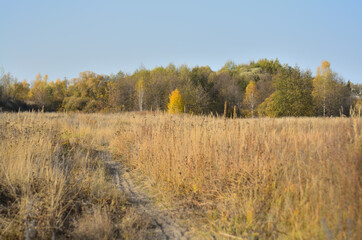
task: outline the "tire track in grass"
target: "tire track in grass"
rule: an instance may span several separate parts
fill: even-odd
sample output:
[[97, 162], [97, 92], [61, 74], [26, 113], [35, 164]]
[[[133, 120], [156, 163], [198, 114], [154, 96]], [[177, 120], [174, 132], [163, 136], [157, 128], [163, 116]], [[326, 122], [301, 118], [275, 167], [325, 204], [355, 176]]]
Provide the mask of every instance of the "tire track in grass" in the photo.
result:
[[129, 174], [120, 162], [116, 162], [111, 154], [107, 152], [103, 152], [104, 156], [102, 157], [105, 161], [109, 172], [113, 178], [114, 183], [116, 184], [120, 191], [124, 193], [128, 202], [132, 205], [136, 213], [149, 221], [150, 225], [147, 229], [147, 231], [152, 231], [149, 235], [151, 239], [171, 240], [172, 239], [192, 239], [191, 234], [188, 230], [182, 227], [166, 212], [156, 207], [153, 202], [144, 192], [140, 187], [134, 184]]

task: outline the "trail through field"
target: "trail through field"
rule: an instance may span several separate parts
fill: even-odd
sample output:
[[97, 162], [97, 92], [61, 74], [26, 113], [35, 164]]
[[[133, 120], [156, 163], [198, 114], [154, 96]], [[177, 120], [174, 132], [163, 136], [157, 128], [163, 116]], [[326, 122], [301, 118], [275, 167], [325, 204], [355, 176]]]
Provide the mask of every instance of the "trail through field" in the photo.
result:
[[120, 191], [124, 192], [127, 200], [131, 205], [135, 212], [142, 218], [142, 222], [146, 222], [146, 229], [142, 229], [139, 231], [146, 231], [146, 233], [142, 235], [145, 239], [185, 239], [191, 239], [191, 234], [188, 229], [181, 227], [177, 222], [177, 220], [173, 219], [167, 211], [162, 210], [154, 204], [141, 188], [142, 187], [135, 185], [129, 174], [120, 162], [115, 161], [110, 153], [104, 152], [105, 156], [103, 156], [114, 182], [118, 187]]

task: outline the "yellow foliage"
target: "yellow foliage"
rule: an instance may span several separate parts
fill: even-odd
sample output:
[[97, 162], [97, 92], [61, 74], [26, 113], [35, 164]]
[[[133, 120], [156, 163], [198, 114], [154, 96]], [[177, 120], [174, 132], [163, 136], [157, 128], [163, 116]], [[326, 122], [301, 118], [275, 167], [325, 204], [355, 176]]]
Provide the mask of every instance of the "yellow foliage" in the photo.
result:
[[143, 91], [144, 85], [145, 85], [144, 80], [142, 77], [137, 83], [136, 86], [137, 91]]
[[250, 83], [248, 84], [246, 88], [246, 93], [245, 93], [248, 97], [248, 95], [252, 95], [256, 94], [257, 88], [256, 90], [256, 85], [254, 81], [250, 81]]
[[172, 114], [179, 113], [183, 113], [184, 109], [184, 105], [181, 94], [180, 93], [178, 89], [176, 88], [170, 95], [169, 97], [168, 112]]
[[324, 60], [322, 63], [322, 69], [325, 69], [330, 68], [330, 63], [328, 61]]
[[249, 81], [251, 82], [247, 85], [244, 100], [244, 105], [245, 103], [248, 107], [250, 111], [252, 117], [254, 117], [254, 113], [255, 107], [257, 103], [257, 89], [256, 85], [254, 81]]

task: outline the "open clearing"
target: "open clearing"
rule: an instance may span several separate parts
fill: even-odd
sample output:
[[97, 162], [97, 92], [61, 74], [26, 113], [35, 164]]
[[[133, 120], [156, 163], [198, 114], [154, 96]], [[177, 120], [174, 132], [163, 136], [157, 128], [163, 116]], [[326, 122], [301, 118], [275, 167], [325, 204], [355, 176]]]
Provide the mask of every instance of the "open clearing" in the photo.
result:
[[362, 146], [362, 118], [328, 118], [234, 119], [144, 112], [119, 114], [1, 113], [0, 118], [0, 233], [1, 239], [47, 239], [51, 238], [102, 239], [281, 239], [360, 239], [362, 232], [361, 206]]

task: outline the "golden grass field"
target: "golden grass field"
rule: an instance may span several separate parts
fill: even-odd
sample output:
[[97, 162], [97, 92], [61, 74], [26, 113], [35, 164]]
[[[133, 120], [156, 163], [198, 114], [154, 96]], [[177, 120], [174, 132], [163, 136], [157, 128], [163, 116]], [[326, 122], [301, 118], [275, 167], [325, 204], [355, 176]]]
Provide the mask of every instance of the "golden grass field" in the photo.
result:
[[360, 117], [340, 118], [223, 119], [210, 116], [173, 115], [145, 112], [141, 113], [106, 114], [19, 113], [0, 113], [0, 239], [48, 239], [54, 237], [84, 239], [95, 239], [136, 238], [138, 229], [134, 223], [141, 219], [130, 216], [129, 206], [123, 194], [112, 181], [103, 158], [105, 152], [111, 153], [130, 170], [159, 202], [167, 206], [181, 218], [186, 215], [185, 225], [197, 230], [199, 238], [236, 239], [360, 239], [362, 235], [362, 200], [361, 196], [362, 180], [362, 121]]
[[[78, 238], [86, 238], [91, 235], [96, 239], [113, 236], [115, 232], [111, 223], [111, 218], [115, 219], [121, 215], [124, 199], [122, 195], [108, 180], [105, 167], [101, 157], [97, 152], [105, 140], [96, 136], [100, 130], [104, 137], [112, 137], [112, 128], [107, 128], [115, 122], [103, 115], [96, 116], [72, 116], [60, 114], [28, 113], [2, 113], [0, 117], [0, 196], [0, 225], [1, 239], [48, 239], [55, 236]], [[91, 129], [96, 123], [97, 127]]]

